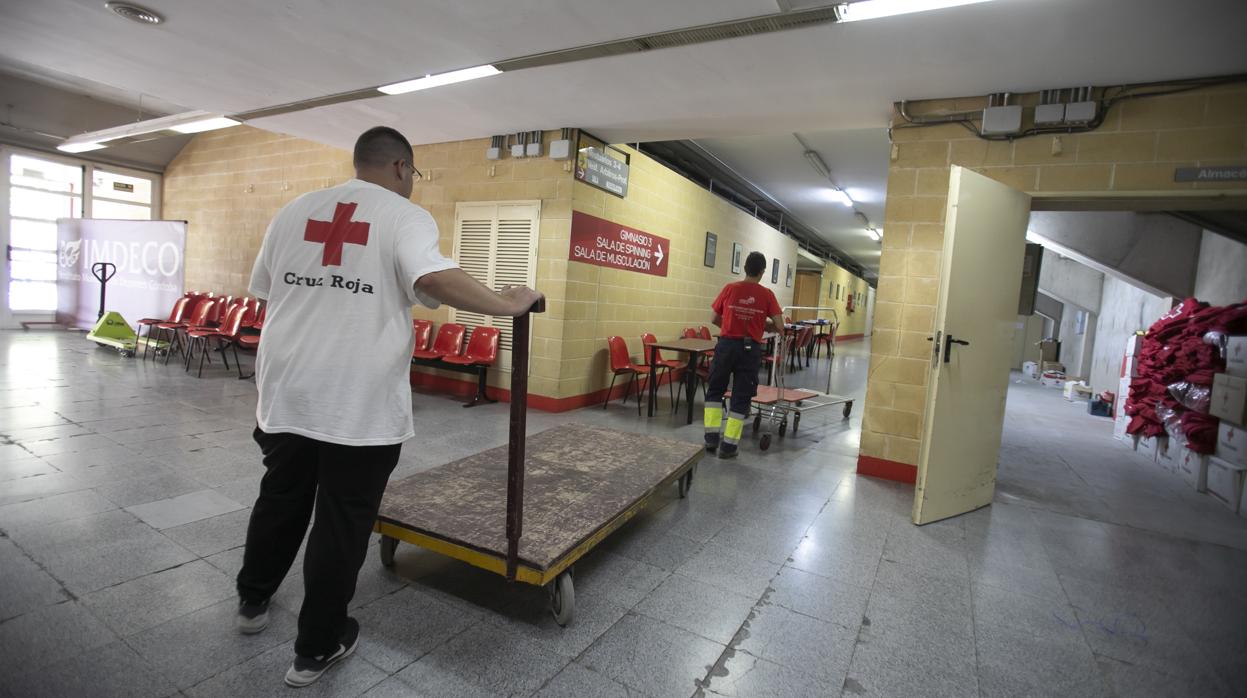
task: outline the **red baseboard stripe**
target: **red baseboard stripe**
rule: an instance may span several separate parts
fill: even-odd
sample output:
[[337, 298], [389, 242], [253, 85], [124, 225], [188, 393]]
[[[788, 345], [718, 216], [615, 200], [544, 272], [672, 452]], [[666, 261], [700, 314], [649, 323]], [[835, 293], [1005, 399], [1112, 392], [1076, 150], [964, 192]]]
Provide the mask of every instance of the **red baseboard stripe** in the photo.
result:
[[917, 466], [863, 455], [859, 455], [857, 469], [858, 474], [915, 485], [917, 476]]
[[845, 341], [849, 341], [863, 339], [865, 335], [863, 334], [850, 334], [848, 335], [840, 335], [835, 338], [837, 342]]
[[[449, 376], [431, 373], [413, 368], [411, 372], [410, 384], [414, 387], [440, 393], [448, 393], [468, 401], [475, 393], [477, 383], [473, 380], [465, 380]], [[606, 398], [607, 388], [585, 394], [562, 398], [557, 398], [530, 393], [528, 397], [528, 407], [547, 412], [558, 413], [593, 405], [600, 405]], [[507, 389], [488, 386], [486, 392], [490, 398], [503, 402], [509, 402], [511, 392]], [[628, 388], [628, 379], [621, 377], [616, 383], [610, 397], [614, 400], [622, 397]], [[658, 380], [660, 386], [669, 382], [674, 376], [666, 371]]]

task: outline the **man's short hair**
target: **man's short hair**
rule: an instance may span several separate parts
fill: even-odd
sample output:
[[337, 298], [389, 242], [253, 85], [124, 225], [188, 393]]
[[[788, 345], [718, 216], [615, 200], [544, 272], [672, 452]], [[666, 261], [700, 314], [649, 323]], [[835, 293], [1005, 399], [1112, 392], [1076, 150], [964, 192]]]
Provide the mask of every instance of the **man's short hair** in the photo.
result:
[[353, 153], [353, 163], [356, 168], [365, 167], [381, 167], [400, 160], [412, 161], [412, 148], [408, 140], [395, 129], [378, 125], [366, 131], [357, 138]]
[[747, 257], [744, 266], [746, 275], [750, 277], [758, 276], [764, 273], [767, 263], [766, 257], [761, 252], [751, 252]]

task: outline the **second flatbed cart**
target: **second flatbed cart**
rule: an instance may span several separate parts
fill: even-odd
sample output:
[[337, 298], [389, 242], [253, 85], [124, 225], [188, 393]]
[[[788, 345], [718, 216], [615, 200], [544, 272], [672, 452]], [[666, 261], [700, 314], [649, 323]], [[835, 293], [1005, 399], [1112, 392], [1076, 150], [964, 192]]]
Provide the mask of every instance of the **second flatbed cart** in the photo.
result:
[[[760, 386], [752, 401], [753, 432], [762, 432], [759, 441], [759, 448], [764, 451], [769, 449], [772, 441], [772, 428], [781, 438], [787, 433], [790, 415], [794, 435], [798, 429], [802, 415], [807, 412], [840, 405], [844, 419], [849, 419], [855, 399], [831, 393], [833, 359], [834, 355], [834, 328], [833, 330], [827, 374], [827, 387], [825, 392], [785, 387], [785, 376], [787, 372], [779, 362], [785, 356], [782, 332], [776, 350], [776, 369], [772, 373], [772, 385]], [[837, 311], [831, 307], [787, 306], [782, 309], [785, 315], [793, 311], [814, 311], [832, 314], [832, 328], [839, 325]]]

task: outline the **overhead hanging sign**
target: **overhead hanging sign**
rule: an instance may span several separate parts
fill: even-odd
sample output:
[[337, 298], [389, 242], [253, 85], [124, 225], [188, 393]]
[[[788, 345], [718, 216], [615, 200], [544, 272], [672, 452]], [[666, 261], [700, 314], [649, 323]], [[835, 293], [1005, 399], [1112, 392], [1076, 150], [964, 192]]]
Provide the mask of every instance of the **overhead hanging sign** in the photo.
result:
[[612, 157], [601, 149], [594, 147], [585, 147], [578, 151], [575, 175], [576, 179], [620, 197], [626, 197], [628, 186], [629, 166], [626, 162]]
[[664, 277], [668, 275], [670, 244], [668, 239], [573, 210], [569, 260], [600, 266], [609, 267]]
[[1236, 182], [1247, 181], [1247, 164], [1242, 165], [1197, 167], [1181, 167], [1175, 169], [1174, 182]]

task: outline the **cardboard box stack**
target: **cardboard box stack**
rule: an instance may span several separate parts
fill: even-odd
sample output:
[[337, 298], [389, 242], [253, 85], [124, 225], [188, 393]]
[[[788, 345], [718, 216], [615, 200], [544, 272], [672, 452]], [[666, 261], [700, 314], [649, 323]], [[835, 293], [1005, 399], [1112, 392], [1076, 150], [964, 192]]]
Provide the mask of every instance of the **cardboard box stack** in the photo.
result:
[[1210, 402], [1210, 413], [1220, 418], [1214, 454], [1207, 460], [1207, 492], [1242, 516], [1247, 517], [1247, 494], [1244, 482], [1247, 478], [1247, 336], [1230, 336], [1226, 342], [1226, 371], [1215, 375]]

